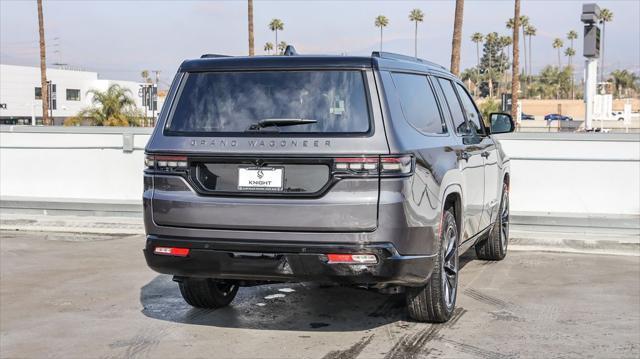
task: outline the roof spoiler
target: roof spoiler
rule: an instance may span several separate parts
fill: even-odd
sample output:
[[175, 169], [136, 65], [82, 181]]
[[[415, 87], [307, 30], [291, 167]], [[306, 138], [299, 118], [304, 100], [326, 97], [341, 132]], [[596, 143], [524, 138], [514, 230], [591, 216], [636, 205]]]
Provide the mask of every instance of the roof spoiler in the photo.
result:
[[200, 56], [201, 59], [208, 58], [222, 58], [233, 57], [229, 55], [215, 54], [204, 54]]

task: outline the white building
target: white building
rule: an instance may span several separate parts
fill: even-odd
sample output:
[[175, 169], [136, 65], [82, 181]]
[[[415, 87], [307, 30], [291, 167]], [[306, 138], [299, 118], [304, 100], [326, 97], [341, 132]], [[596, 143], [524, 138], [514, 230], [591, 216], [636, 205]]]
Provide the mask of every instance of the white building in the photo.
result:
[[[91, 106], [92, 95], [87, 91], [92, 90], [105, 91], [111, 84], [117, 84], [130, 90], [136, 102], [136, 106], [143, 111], [142, 102], [139, 92], [141, 83], [128, 81], [99, 79], [98, 73], [94, 72], [47, 68], [47, 80], [51, 82], [51, 88], [55, 90], [55, 101], [52, 97], [52, 113], [55, 125], [61, 125], [66, 118], [76, 115], [82, 109]], [[41, 124], [42, 111], [40, 67], [19, 66], [0, 64], [0, 124]]]

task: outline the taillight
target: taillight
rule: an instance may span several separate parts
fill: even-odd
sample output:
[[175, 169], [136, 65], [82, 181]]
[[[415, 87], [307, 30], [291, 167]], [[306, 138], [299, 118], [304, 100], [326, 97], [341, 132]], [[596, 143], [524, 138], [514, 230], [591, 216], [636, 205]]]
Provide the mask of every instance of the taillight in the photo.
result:
[[159, 255], [164, 255], [173, 256], [184, 257], [188, 256], [190, 250], [189, 248], [169, 247], [156, 247], [154, 250], [154, 254]]
[[155, 169], [169, 172], [177, 170], [185, 170], [188, 166], [188, 161], [186, 156], [173, 156], [151, 155], [147, 155], [145, 158], [145, 166], [150, 169]]
[[347, 174], [364, 175], [377, 175], [378, 173], [379, 159], [376, 157], [351, 157], [349, 158], [338, 158], [334, 159], [334, 171]]
[[381, 175], [385, 176], [404, 175], [408, 175], [412, 173], [413, 169], [413, 157], [406, 155], [404, 156], [389, 156], [381, 157]]
[[400, 156], [363, 157], [334, 158], [334, 173], [353, 176], [375, 176], [379, 175], [388, 177], [391, 176], [402, 176], [411, 175], [413, 168], [413, 158], [409, 155], [404, 155]]

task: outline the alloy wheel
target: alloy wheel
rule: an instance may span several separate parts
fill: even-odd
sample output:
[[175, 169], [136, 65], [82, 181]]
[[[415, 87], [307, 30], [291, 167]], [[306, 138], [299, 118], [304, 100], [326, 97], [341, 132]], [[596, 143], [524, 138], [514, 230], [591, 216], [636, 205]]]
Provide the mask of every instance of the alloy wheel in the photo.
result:
[[500, 226], [501, 224], [500, 233], [500, 241], [503, 252], [506, 251], [508, 241], [509, 233], [509, 200], [508, 191], [505, 190], [503, 194], [502, 203], [502, 207], [500, 213], [501, 219]]
[[457, 285], [459, 265], [458, 255], [457, 236], [456, 230], [454, 224], [450, 224], [447, 228], [444, 239], [446, 247], [444, 257], [443, 265], [444, 269], [442, 273], [443, 290], [445, 301], [447, 308], [451, 308], [455, 302], [457, 291]]

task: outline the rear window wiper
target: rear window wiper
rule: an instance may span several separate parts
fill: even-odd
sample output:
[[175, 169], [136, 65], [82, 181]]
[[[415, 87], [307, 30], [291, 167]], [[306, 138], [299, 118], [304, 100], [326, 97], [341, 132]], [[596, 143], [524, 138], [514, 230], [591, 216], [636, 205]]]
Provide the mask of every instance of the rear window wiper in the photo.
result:
[[279, 127], [299, 125], [312, 124], [317, 123], [317, 120], [298, 118], [270, 118], [268, 119], [264, 119], [250, 125], [247, 131], [258, 131], [263, 128], [270, 127]]

